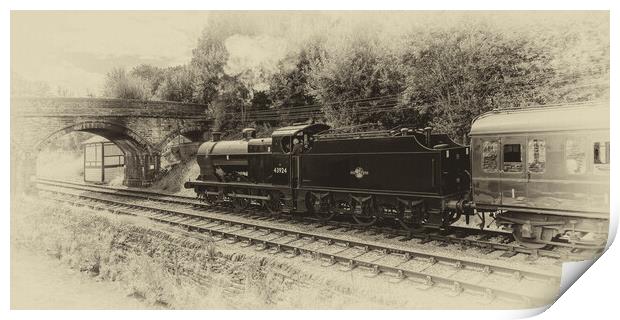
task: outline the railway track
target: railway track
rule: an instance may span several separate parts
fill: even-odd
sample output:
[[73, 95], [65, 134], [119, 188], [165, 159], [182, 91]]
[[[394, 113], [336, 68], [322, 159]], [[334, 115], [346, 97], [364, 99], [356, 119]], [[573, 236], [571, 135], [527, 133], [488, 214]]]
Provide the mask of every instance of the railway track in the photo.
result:
[[45, 185], [56, 186], [83, 191], [90, 191], [110, 195], [131, 198], [139, 198], [158, 202], [182, 205], [201, 210], [214, 210], [236, 216], [251, 217], [256, 219], [286, 221], [294, 223], [307, 223], [309, 227], [356, 232], [367, 232], [373, 235], [382, 234], [388, 239], [397, 238], [403, 242], [417, 238], [421, 243], [438, 242], [442, 245], [450, 244], [465, 247], [477, 247], [483, 252], [488, 254], [497, 251], [502, 251], [502, 257], [509, 257], [519, 254], [528, 255], [528, 259], [535, 260], [541, 257], [556, 259], [560, 262], [590, 259], [599, 253], [587, 247], [577, 247], [567, 244], [563, 247], [561, 243], [541, 249], [526, 248], [514, 241], [512, 233], [493, 230], [482, 230], [474, 228], [454, 226], [447, 230], [425, 229], [418, 232], [409, 232], [393, 226], [388, 223], [377, 226], [362, 227], [346, 220], [322, 221], [313, 217], [287, 214], [276, 217], [265, 216], [266, 212], [253, 209], [248, 209], [241, 212], [236, 212], [229, 208], [222, 206], [213, 207], [193, 197], [168, 194], [134, 188], [115, 187], [39, 178], [37, 182]]
[[[323, 233], [310, 221], [282, 221], [274, 224], [272, 218], [262, 217], [247, 212], [245, 216], [225, 214], [222, 208], [209, 208], [191, 198], [167, 195], [141, 190], [121, 189], [39, 179], [39, 188], [45, 197], [58, 201], [116, 213], [143, 217], [207, 234], [218, 240], [276, 254], [282, 254], [289, 258], [319, 259], [325, 267], [336, 266], [345, 272], [355, 269], [364, 270], [368, 276], [387, 275], [393, 281], [410, 281], [422, 288], [442, 288], [455, 295], [466, 293], [492, 300], [496, 298], [520, 301], [528, 305], [543, 305], [556, 295], [560, 279], [560, 268], [556, 266], [545, 268], [526, 268], [464, 258], [448, 254], [429, 253], [419, 250], [374, 241], [356, 240], [341, 234], [343, 226]], [[359, 232], [360, 230], [351, 229], [345, 232]]]

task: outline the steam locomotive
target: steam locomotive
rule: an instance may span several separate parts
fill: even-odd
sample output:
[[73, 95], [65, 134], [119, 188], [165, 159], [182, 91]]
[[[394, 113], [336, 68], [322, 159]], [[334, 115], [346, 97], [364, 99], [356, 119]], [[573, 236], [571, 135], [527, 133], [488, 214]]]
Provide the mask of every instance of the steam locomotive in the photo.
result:
[[256, 204], [274, 215], [282, 212], [309, 213], [324, 221], [347, 215], [361, 226], [369, 226], [381, 219], [392, 219], [410, 231], [420, 227], [446, 228], [464, 216], [468, 224], [471, 216], [495, 218], [498, 224], [512, 229], [516, 239], [526, 246], [537, 248], [559, 242], [568, 242], [575, 246], [600, 247], [606, 241], [609, 216], [609, 107], [604, 105], [567, 105], [563, 106], [513, 110], [495, 110], [480, 116], [473, 121], [470, 134], [471, 146], [458, 145], [445, 134], [431, 132], [431, 128], [418, 129], [403, 127], [390, 130], [350, 131], [335, 130], [324, 124], [301, 124], [279, 128], [268, 138], [256, 138], [256, 131], [251, 128], [243, 129], [243, 140], [221, 141], [219, 132], [212, 133], [212, 140], [201, 144], [196, 155], [201, 172], [196, 180], [185, 183], [185, 187], [194, 189], [198, 197], [209, 203], [227, 203], [240, 210]]

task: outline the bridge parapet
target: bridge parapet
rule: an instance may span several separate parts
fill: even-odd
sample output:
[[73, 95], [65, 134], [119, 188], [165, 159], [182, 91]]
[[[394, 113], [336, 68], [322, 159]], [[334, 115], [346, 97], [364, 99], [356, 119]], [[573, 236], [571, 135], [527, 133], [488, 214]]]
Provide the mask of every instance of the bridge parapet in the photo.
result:
[[63, 116], [104, 116], [131, 117], [172, 117], [182, 119], [207, 119], [207, 106], [201, 104], [185, 103], [165, 101], [135, 100], [96, 98], [43, 98], [15, 97], [11, 99], [11, 112], [12, 116], [28, 117], [29, 116], [50, 116], [54, 117]]

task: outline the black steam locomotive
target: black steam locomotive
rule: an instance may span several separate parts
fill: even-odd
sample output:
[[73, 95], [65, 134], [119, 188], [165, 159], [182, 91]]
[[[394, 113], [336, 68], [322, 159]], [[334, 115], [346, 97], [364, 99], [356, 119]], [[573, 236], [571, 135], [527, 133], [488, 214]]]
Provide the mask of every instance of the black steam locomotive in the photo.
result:
[[273, 132], [271, 138], [256, 138], [254, 129], [243, 129], [243, 140], [221, 142], [219, 133], [214, 133], [212, 140], [201, 145], [196, 156], [201, 170], [198, 178], [185, 184], [185, 188], [193, 188], [199, 197], [210, 203], [230, 203], [234, 208], [243, 209], [253, 204], [262, 206], [271, 213], [290, 212], [307, 212], [327, 221], [339, 215], [351, 216], [359, 225], [371, 225], [381, 218], [393, 219], [408, 229], [426, 226], [442, 228], [454, 223], [464, 214], [468, 221], [472, 215], [491, 215], [498, 224], [511, 228], [517, 240], [531, 247], [539, 247], [559, 241], [579, 245], [601, 247], [607, 239], [609, 216], [609, 107], [603, 104], [529, 109], [493, 111], [479, 117], [473, 122], [471, 131], [472, 147], [457, 144], [444, 134], [433, 133], [431, 128], [420, 129], [404, 128], [358, 132], [333, 131], [325, 124], [308, 124], [283, 127]]
[[448, 203], [465, 199], [469, 191], [470, 182], [469, 165], [469, 148], [455, 143], [447, 135], [432, 133], [430, 127], [420, 131], [408, 128], [385, 131], [353, 132], [338, 132], [323, 124], [306, 124], [280, 128], [272, 133], [271, 138], [256, 138], [254, 129], [244, 129], [244, 139], [235, 141], [219, 141], [219, 134], [213, 134], [213, 141], [204, 143], [198, 150], [197, 157], [201, 171], [197, 181], [187, 182], [185, 188], [194, 188], [199, 196], [209, 202], [230, 201], [235, 208], [242, 209], [254, 202], [260, 204], [272, 213], [287, 212], [309, 212], [327, 221], [337, 215], [350, 215], [359, 225], [371, 225], [381, 218], [394, 218], [407, 228], [423, 225], [446, 226], [459, 218], [459, 211], [448, 207]]

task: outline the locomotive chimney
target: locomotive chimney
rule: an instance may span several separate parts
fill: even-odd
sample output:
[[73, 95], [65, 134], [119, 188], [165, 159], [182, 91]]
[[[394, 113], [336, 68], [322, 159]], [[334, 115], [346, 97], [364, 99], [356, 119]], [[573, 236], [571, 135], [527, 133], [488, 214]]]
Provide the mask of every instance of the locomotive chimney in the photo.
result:
[[409, 129], [407, 128], [401, 128], [400, 131], [402, 136], [406, 136], [408, 133]]
[[222, 133], [218, 131], [215, 131], [211, 133], [212, 137], [211, 140], [214, 142], [220, 141], [221, 139], [221, 137]]
[[426, 145], [429, 146], [430, 146], [431, 140], [431, 135], [432, 127], [425, 127], [424, 129], [426, 140]]

